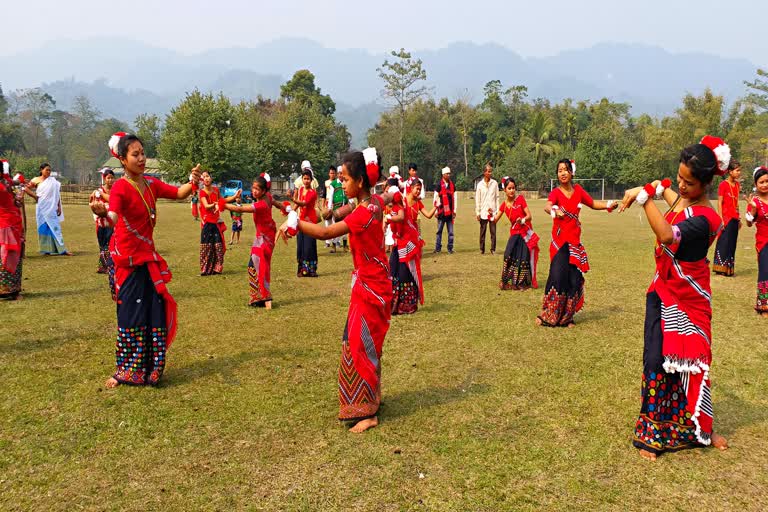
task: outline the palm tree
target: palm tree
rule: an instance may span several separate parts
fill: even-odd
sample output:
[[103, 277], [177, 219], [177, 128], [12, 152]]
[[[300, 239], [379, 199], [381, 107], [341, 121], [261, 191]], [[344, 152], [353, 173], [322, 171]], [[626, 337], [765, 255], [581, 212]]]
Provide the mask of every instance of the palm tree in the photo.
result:
[[551, 138], [555, 128], [555, 124], [549, 115], [542, 111], [538, 111], [532, 117], [523, 131], [530, 141], [530, 147], [533, 152], [537, 164], [541, 166], [547, 158], [559, 151], [559, 144]]

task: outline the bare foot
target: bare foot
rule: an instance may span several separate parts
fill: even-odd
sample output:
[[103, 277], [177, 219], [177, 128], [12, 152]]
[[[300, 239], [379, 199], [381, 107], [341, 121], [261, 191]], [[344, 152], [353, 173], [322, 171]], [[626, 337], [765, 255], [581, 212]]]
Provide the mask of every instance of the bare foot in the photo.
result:
[[577, 325], [573, 322], [571, 322], [566, 326], [569, 328], [575, 328], [576, 326]]
[[722, 451], [726, 450], [728, 447], [728, 443], [726, 439], [722, 436], [713, 432], [711, 438], [711, 442], [712, 446]]
[[541, 318], [537, 317], [536, 316], [535, 322], [537, 326], [542, 326], [542, 322]]
[[640, 456], [645, 459], [652, 461], [655, 461], [657, 457], [658, 456], [654, 453], [640, 448], [639, 452]]
[[105, 387], [109, 389], [112, 389], [117, 387], [121, 384], [114, 377], [110, 377], [105, 383]]
[[272, 308], [272, 301], [270, 300], [271, 301], [266, 301], [264, 305], [265, 307], [265, 309], [271, 310]]
[[375, 415], [374, 417], [365, 419], [360, 421], [348, 430], [354, 433], [361, 433], [365, 431], [378, 425], [378, 419]]
[[764, 318], [768, 318], [768, 312], [762, 312], [761, 311], [760, 316]]

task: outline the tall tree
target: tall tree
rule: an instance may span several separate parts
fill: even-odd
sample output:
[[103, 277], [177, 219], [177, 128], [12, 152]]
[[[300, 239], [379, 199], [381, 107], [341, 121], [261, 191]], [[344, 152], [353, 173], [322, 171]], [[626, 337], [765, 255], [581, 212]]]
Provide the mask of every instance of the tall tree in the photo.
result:
[[315, 85], [315, 76], [308, 70], [300, 70], [295, 72], [292, 78], [280, 87], [281, 96], [287, 103], [298, 102], [304, 105], [313, 105], [318, 106], [322, 115], [330, 116], [334, 114], [336, 107], [335, 103], [329, 95], [323, 95], [320, 88]]
[[473, 130], [477, 118], [475, 110], [470, 104], [471, 96], [466, 88], [456, 101], [456, 109], [459, 120], [463, 154], [464, 166], [464, 174], [467, 178], [469, 165], [468, 150], [470, 142], [471, 131]]
[[157, 148], [160, 142], [161, 129], [160, 120], [157, 115], [147, 113], [138, 115], [134, 121], [134, 125], [136, 129], [136, 135], [142, 140], [147, 157], [154, 158], [157, 156]]
[[763, 110], [768, 110], [768, 71], [761, 69], [757, 69], [757, 76], [753, 82], [745, 81], [744, 83], [749, 89], [750, 91], [746, 98], [751, 103]]
[[24, 149], [21, 125], [17, 122], [11, 120], [8, 114], [8, 102], [3, 93], [2, 87], [0, 85], [0, 155], [10, 151], [20, 151]]
[[395, 59], [391, 63], [387, 58], [377, 71], [380, 77], [384, 82], [384, 87], [381, 93], [384, 98], [394, 103], [399, 115], [399, 165], [403, 167], [403, 138], [405, 118], [405, 113], [409, 106], [428, 93], [428, 89], [425, 85], [417, 86], [419, 82], [425, 81], [427, 76], [422, 63], [421, 59], [413, 59], [411, 54], [401, 47], [400, 51], [392, 51], [391, 56]]
[[20, 109], [19, 116], [27, 126], [27, 131], [28, 141], [25, 141], [25, 145], [28, 152], [36, 155], [45, 154], [47, 150], [46, 130], [51, 118], [52, 112], [56, 104], [55, 100], [50, 95], [39, 88], [27, 89], [16, 93], [18, 108]]
[[559, 150], [559, 146], [553, 137], [555, 126], [554, 122], [548, 113], [543, 111], [537, 111], [533, 116], [524, 130], [525, 135], [528, 137], [530, 147], [537, 165], [542, 166], [547, 158], [549, 158]]

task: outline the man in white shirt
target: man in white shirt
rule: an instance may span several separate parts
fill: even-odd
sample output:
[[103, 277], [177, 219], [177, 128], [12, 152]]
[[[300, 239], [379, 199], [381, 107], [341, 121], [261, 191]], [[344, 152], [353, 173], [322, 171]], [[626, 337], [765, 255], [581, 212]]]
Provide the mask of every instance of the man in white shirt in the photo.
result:
[[475, 194], [476, 210], [476, 217], [480, 224], [480, 235], [479, 239], [481, 255], [485, 253], [485, 240], [486, 230], [490, 223], [491, 247], [491, 255], [495, 254], [496, 244], [496, 225], [493, 221], [494, 216], [498, 210], [499, 202], [499, 195], [498, 184], [492, 177], [493, 168], [489, 161], [484, 167], [483, 178], [477, 185]]

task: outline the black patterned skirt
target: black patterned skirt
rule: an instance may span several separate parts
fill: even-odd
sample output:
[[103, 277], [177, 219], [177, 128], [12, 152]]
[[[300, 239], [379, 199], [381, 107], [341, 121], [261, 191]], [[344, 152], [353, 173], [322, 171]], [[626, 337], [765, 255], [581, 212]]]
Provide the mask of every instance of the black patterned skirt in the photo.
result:
[[391, 305], [391, 315], [411, 314], [416, 312], [418, 308], [419, 294], [418, 283], [416, 274], [416, 263], [415, 259], [405, 262], [400, 261], [397, 248], [395, 246], [390, 256], [390, 274], [392, 282], [393, 294]]
[[765, 245], [758, 254], [758, 276], [757, 291], [756, 304], [755, 308], [758, 313], [768, 313], [768, 245]]
[[716, 246], [713, 264], [713, 272], [725, 276], [734, 276], [735, 257], [739, 228], [739, 219], [731, 219], [725, 226], [718, 239]]
[[584, 277], [579, 268], [570, 263], [570, 253], [569, 244], [565, 243], [557, 252], [551, 262], [549, 275], [546, 285], [544, 298], [541, 312], [538, 316], [544, 326], [557, 327], [564, 327], [572, 324], [574, 315], [583, 308], [584, 298]]
[[317, 277], [318, 260], [316, 239], [299, 231], [297, 238], [297, 262], [298, 266], [297, 277]]
[[518, 290], [530, 288], [532, 285], [532, 263], [531, 252], [522, 236], [518, 234], [510, 236], [504, 254], [504, 261], [501, 278], [499, 285], [500, 289], [505, 290]]
[[200, 255], [200, 263], [201, 275], [221, 274], [223, 271], [224, 255], [225, 249], [220, 229], [216, 223], [205, 223], [202, 228], [201, 232]]

